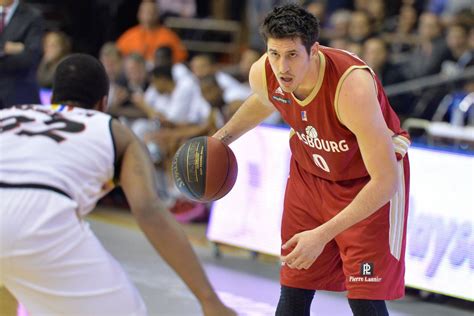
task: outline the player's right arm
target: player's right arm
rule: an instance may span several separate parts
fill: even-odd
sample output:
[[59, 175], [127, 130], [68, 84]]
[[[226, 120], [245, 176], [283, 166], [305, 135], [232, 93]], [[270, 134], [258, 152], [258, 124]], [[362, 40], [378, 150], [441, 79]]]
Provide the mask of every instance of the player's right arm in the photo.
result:
[[216, 132], [213, 136], [228, 144], [234, 141], [242, 135], [255, 127], [276, 110], [267, 97], [266, 84], [263, 74], [265, 65], [266, 53], [256, 62], [252, 65], [249, 76], [250, 85], [253, 93], [240, 107], [232, 117], [221, 129]]
[[116, 148], [117, 166], [120, 166], [120, 183], [133, 213], [141, 229], [156, 250], [168, 264], [172, 267], [198, 299], [206, 316], [235, 315], [231, 310], [225, 307], [217, 296], [206, 276], [197, 257], [194, 252], [183, 230], [158, 198], [155, 177], [155, 171], [147, 150], [128, 128], [115, 119], [112, 123], [112, 132], [115, 140]]

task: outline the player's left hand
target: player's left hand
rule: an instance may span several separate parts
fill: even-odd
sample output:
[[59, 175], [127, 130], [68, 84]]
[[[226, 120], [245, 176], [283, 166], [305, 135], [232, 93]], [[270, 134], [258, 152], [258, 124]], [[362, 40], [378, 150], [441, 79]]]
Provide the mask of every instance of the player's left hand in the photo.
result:
[[296, 234], [282, 246], [282, 249], [286, 249], [295, 248], [287, 255], [281, 257], [282, 264], [286, 265], [291, 268], [300, 270], [303, 269], [308, 269], [315, 261], [322, 252], [325, 246], [328, 242], [319, 227], [312, 230], [306, 231]]

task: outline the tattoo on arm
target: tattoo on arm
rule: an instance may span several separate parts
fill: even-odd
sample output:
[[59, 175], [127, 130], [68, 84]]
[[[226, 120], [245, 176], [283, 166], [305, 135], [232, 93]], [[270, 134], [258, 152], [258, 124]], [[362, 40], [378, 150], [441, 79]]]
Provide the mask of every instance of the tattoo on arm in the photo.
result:
[[219, 139], [226, 144], [228, 144], [228, 142], [232, 140], [233, 136], [229, 134], [227, 130], [224, 130], [223, 135], [220, 136]]

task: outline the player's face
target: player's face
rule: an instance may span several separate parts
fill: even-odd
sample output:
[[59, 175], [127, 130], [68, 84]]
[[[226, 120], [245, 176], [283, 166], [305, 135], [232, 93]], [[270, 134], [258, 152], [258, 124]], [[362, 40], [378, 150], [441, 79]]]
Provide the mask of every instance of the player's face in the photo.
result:
[[290, 39], [279, 39], [269, 38], [267, 42], [267, 53], [271, 67], [278, 81], [281, 88], [286, 92], [293, 92], [302, 82], [310, 66], [311, 59], [300, 39], [301, 38]]

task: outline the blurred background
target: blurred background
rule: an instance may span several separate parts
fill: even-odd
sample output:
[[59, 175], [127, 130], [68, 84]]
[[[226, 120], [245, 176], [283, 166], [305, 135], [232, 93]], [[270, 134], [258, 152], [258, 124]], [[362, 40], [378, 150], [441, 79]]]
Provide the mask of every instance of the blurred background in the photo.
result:
[[[147, 0], [43, 0], [3, 0], [4, 7], [0, 6], [0, 108], [20, 103], [48, 103], [51, 95], [52, 78], [56, 65], [66, 55], [77, 52], [87, 53], [98, 57], [105, 67], [111, 83], [107, 111], [129, 126], [146, 145], [155, 163], [160, 195], [176, 218], [190, 234], [191, 239], [209, 247], [216, 258], [222, 255], [222, 249], [233, 249], [232, 254], [248, 253], [247, 261], [262, 259], [278, 265], [279, 221], [289, 156], [287, 141], [288, 130], [278, 114], [272, 115], [259, 127], [231, 146], [235, 152], [239, 163], [239, 179], [232, 193], [214, 204], [203, 204], [187, 200], [175, 188], [170, 175], [171, 160], [178, 147], [189, 138], [202, 135], [211, 135], [227, 121], [251, 93], [248, 81], [249, 68], [266, 50], [258, 31], [263, 16], [275, 6], [284, 2], [300, 3], [321, 20], [321, 44], [349, 51], [359, 56], [375, 71], [384, 86], [392, 106], [411, 135], [414, 144], [411, 153], [413, 175], [407, 251], [407, 282], [411, 294], [424, 300], [433, 300], [440, 304], [449, 303], [472, 311], [474, 256], [473, 244], [474, 176], [474, 0], [317, 0], [295, 1], [263, 0]], [[120, 189], [115, 189], [100, 202], [99, 208], [122, 217], [128, 215], [128, 207]], [[29, 12], [31, 18], [9, 13], [8, 9], [16, 5]]]

